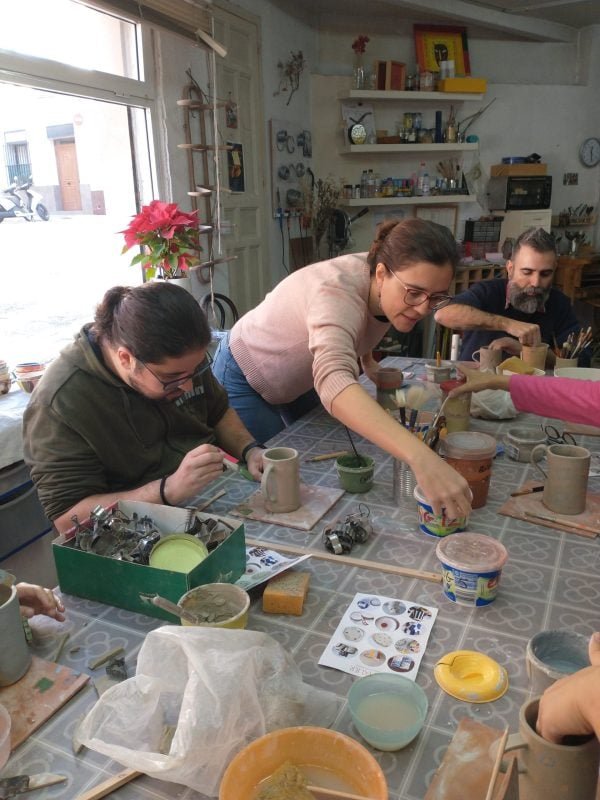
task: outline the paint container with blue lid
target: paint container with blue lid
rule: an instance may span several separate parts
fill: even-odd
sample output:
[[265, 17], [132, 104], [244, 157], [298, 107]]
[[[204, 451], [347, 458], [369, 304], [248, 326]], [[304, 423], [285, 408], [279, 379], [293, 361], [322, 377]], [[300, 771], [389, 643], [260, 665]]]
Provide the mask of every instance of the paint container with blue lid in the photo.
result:
[[484, 606], [496, 599], [502, 568], [508, 557], [507, 549], [492, 537], [483, 534], [467, 532], [444, 538], [437, 544], [436, 553], [441, 563], [442, 571], [442, 584], [445, 595], [454, 602], [466, 605]]

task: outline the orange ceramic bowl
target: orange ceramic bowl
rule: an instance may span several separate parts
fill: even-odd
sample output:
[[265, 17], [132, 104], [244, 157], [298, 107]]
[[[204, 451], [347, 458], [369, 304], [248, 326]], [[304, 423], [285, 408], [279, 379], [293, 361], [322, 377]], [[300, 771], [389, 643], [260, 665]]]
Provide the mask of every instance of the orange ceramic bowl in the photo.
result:
[[309, 783], [365, 796], [373, 800], [388, 800], [388, 791], [385, 777], [377, 761], [363, 745], [348, 736], [325, 728], [304, 726], [276, 730], [254, 741], [237, 754], [226, 769], [219, 789], [219, 800], [254, 800], [261, 788], [261, 783], [286, 762], [290, 762], [304, 771]]

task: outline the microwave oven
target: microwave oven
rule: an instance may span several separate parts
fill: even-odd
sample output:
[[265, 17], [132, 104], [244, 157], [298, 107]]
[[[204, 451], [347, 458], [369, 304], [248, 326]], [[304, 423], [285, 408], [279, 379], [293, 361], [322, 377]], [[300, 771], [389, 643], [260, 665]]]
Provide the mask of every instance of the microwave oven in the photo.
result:
[[495, 176], [490, 178], [488, 186], [488, 202], [490, 211], [501, 210], [505, 211], [514, 210], [525, 210], [546, 209], [551, 207], [552, 176]]

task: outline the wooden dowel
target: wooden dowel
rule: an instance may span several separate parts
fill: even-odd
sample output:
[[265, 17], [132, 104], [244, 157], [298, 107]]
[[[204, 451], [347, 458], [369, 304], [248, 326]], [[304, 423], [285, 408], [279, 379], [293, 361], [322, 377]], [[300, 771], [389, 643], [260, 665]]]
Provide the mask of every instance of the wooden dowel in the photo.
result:
[[493, 767], [491, 776], [487, 791], [485, 800], [492, 800], [495, 785], [500, 769], [509, 731], [508, 726], [502, 734], [498, 741], [498, 749]]
[[196, 511], [202, 511], [210, 505], [215, 501], [221, 497], [226, 494], [226, 490], [221, 490], [211, 497], [194, 507]]
[[77, 796], [76, 800], [98, 800], [105, 797], [113, 791], [138, 777], [144, 773], [130, 769], [125, 769], [89, 790]]
[[309, 555], [315, 558], [365, 569], [371, 569], [412, 578], [416, 578], [436, 583], [442, 583], [441, 574], [414, 569], [385, 563], [339, 555], [323, 551], [316, 551], [294, 545], [282, 544], [278, 542], [262, 541], [246, 537], [246, 544], [250, 546], [267, 547], [274, 550], [297, 555]]

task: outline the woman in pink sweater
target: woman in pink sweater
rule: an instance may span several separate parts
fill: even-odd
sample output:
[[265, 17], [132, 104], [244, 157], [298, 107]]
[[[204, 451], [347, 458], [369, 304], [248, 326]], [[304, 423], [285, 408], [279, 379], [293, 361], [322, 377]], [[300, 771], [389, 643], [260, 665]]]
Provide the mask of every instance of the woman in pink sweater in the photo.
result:
[[397, 458], [409, 464], [435, 512], [444, 507], [450, 516], [460, 516], [470, 511], [470, 493], [466, 480], [388, 414], [359, 383], [359, 359], [367, 376], [373, 380], [377, 367], [371, 352], [392, 324], [395, 329], [407, 333], [420, 320], [449, 301], [447, 293], [458, 259], [455, 241], [446, 227], [416, 218], [382, 223], [368, 253], [345, 255], [296, 270], [277, 285], [258, 306], [243, 316], [219, 345], [212, 371], [228, 392], [230, 402], [259, 443], [270, 438], [321, 400], [330, 415]]
[[520, 375], [498, 375], [461, 366], [459, 368], [467, 378], [467, 382], [453, 391], [453, 396], [466, 392], [479, 391], [486, 389], [499, 389], [508, 391], [517, 410], [536, 414], [542, 416], [595, 426], [600, 426], [600, 381], [581, 380], [548, 376]]

